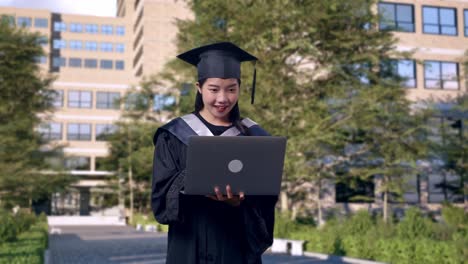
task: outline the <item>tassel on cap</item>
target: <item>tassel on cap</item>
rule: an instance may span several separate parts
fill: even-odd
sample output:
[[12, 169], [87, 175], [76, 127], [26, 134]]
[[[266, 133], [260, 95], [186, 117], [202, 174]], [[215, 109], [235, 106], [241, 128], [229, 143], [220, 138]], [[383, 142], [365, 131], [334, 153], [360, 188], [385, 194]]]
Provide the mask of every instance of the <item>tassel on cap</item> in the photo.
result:
[[251, 99], [251, 104], [254, 104], [255, 95], [256, 79], [256, 60], [254, 63], [254, 70], [252, 86]]

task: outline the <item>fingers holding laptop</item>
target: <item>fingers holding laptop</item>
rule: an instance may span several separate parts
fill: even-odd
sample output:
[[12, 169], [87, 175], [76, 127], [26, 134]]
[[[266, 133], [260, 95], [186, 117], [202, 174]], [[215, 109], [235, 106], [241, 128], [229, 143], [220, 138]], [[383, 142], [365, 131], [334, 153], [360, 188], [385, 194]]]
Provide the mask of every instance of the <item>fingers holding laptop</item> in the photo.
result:
[[241, 202], [245, 199], [245, 195], [244, 192], [239, 192], [239, 194], [235, 196], [232, 192], [230, 185], [226, 185], [226, 195], [223, 195], [218, 186], [215, 186], [214, 189], [215, 195], [208, 195], [208, 197], [214, 200], [221, 201], [225, 202], [233, 206], [239, 206]]

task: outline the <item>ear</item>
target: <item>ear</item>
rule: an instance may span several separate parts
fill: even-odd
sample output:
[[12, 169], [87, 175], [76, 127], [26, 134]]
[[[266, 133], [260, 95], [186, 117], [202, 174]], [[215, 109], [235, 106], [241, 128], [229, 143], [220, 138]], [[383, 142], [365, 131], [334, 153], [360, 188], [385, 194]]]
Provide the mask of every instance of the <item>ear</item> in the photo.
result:
[[201, 90], [200, 83], [199, 82], [195, 82], [197, 83], [195, 84], [199, 93], [201, 94]]

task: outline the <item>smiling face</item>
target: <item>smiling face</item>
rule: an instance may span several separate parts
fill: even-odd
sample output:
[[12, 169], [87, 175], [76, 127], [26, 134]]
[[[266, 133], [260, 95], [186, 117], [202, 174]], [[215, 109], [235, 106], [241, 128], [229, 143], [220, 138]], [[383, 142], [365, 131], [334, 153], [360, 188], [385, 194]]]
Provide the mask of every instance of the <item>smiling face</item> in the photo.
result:
[[214, 125], [230, 125], [231, 123], [229, 117], [230, 112], [237, 102], [238, 100], [240, 87], [237, 79], [233, 78], [226, 79], [216, 78], [207, 78], [202, 87], [201, 88], [199, 83], [196, 83], [197, 88], [202, 97], [204, 106], [200, 113], [203, 118]]

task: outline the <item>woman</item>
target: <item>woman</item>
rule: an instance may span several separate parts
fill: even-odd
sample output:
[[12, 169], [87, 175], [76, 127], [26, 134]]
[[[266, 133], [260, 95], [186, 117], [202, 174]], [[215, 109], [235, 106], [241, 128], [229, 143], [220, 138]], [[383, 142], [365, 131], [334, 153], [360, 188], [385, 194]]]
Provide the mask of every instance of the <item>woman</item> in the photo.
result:
[[[195, 135], [212, 136], [238, 135], [243, 136], [253, 135], [258, 136], [268, 136], [267, 132], [250, 119], [240, 119], [238, 103], [240, 88], [240, 65], [242, 61], [256, 60], [256, 58], [230, 42], [221, 42], [197, 48], [179, 55], [179, 58], [197, 67], [198, 72], [197, 93], [194, 113], [174, 119], [158, 129], [154, 137], [155, 148], [152, 189], [152, 208], [155, 217], [158, 222], [169, 225], [167, 263], [261, 263], [261, 254], [273, 243], [274, 207], [277, 200], [277, 196], [249, 196], [243, 193], [232, 193], [229, 185], [215, 187], [211, 196], [187, 196], [182, 194], [183, 190], [186, 164], [186, 153], [188, 138]], [[221, 194], [225, 189], [226, 195]]]

